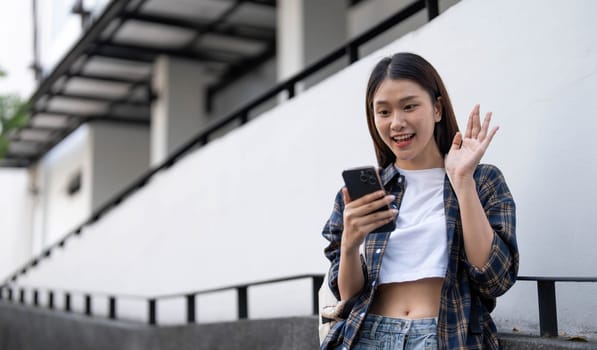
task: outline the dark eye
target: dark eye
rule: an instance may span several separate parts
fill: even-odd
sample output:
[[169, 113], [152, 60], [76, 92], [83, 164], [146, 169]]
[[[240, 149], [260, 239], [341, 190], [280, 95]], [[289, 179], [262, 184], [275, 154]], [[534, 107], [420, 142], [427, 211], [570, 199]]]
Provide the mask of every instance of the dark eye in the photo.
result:
[[377, 113], [379, 116], [384, 116], [384, 117], [389, 115], [389, 111], [388, 110], [382, 109], [383, 110], [378, 110]]
[[413, 110], [418, 106], [415, 104], [409, 104], [404, 107], [405, 112], [406, 111], [410, 111]]

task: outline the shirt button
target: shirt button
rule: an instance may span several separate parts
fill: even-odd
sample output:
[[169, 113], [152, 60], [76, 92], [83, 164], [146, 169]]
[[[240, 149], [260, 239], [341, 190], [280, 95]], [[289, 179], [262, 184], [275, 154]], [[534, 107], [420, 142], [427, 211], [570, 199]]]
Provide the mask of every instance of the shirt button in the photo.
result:
[[365, 317], [365, 313], [364, 312], [360, 314], [360, 316], [361, 318]]
[[382, 251], [381, 250], [379, 247], [376, 251], [376, 254], [378, 254]]
[[371, 285], [373, 286], [371, 287], [375, 287], [376, 283], [376, 281], [373, 281]]

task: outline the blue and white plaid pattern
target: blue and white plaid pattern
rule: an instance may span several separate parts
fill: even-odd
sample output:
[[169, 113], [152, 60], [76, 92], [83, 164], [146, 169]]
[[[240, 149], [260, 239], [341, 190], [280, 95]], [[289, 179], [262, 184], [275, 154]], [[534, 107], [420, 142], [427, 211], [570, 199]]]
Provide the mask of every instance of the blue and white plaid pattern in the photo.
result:
[[[506, 292], [516, 281], [519, 263], [519, 257], [515, 231], [515, 204], [501, 172], [496, 166], [482, 164], [477, 167], [474, 176], [480, 200], [495, 234], [488, 262], [480, 269], [473, 266], [467, 260], [463, 245], [462, 223], [460, 219], [458, 201], [447, 176], [444, 185], [444, 201], [448, 240], [449, 258], [448, 270], [442, 288], [437, 330], [439, 349], [500, 349], [496, 328], [489, 314], [495, 306], [495, 299]], [[371, 304], [377, 285], [382, 258], [391, 232], [369, 234], [366, 240], [366, 283], [361, 292], [354, 297], [354, 305], [346, 320], [341, 320], [333, 326], [322, 344], [320, 349], [334, 349], [342, 343], [344, 349], [350, 349]], [[337, 282], [340, 254], [344, 204], [341, 190], [336, 197], [333, 211], [321, 234], [331, 243], [325, 248], [325, 255], [331, 262], [329, 274], [329, 285], [336, 298], [340, 299]], [[396, 204], [399, 209], [405, 187], [403, 178], [394, 166], [390, 165], [382, 171], [381, 178], [386, 190], [396, 196]]]

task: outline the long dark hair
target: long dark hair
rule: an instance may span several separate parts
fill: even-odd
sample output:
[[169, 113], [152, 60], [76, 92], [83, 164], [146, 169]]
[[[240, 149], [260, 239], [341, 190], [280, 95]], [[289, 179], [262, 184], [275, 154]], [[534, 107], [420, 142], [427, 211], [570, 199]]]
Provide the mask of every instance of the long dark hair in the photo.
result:
[[369, 79], [366, 92], [366, 111], [368, 128], [374, 144], [378, 165], [384, 168], [396, 161], [396, 157], [389, 147], [384, 143], [377, 131], [375, 124], [373, 108], [373, 98], [378, 88], [385, 79], [407, 79], [417, 83], [428, 92], [433, 104], [441, 97], [441, 120], [435, 124], [434, 133], [434, 139], [442, 156], [447, 154], [458, 128], [455, 116], [449, 96], [441, 78], [433, 66], [420, 56], [412, 53], [398, 53], [383, 59], [374, 67]]

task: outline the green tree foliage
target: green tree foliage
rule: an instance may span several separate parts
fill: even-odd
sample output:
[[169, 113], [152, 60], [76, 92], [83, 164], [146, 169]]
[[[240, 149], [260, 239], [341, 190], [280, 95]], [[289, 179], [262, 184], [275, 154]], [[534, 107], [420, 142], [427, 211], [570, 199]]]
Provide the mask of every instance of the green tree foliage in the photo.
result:
[[[9, 135], [12, 130], [21, 128], [27, 124], [28, 120], [28, 111], [29, 105], [25, 102], [15, 95], [0, 95], [0, 159], [4, 158], [9, 148]], [[0, 69], [0, 77], [4, 77], [6, 73]]]

